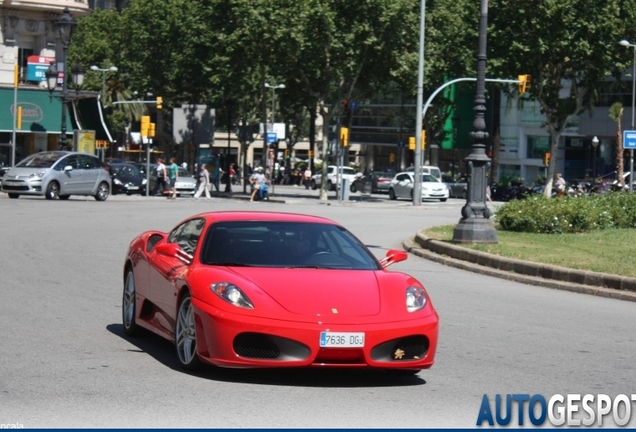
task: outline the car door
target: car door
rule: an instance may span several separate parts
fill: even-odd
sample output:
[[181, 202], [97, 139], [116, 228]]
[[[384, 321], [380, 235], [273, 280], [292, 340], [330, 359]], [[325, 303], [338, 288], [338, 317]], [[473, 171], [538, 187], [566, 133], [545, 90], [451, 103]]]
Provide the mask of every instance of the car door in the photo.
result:
[[394, 189], [396, 193], [396, 196], [403, 197], [410, 197], [410, 191], [409, 184], [411, 184], [411, 180], [409, 174], [405, 173], [397, 175], [397, 183]]
[[[60, 195], [69, 195], [77, 193], [81, 190], [82, 176], [82, 169], [80, 168], [79, 159], [77, 154], [71, 154], [60, 161], [58, 165], [61, 169], [58, 178], [60, 185]], [[70, 170], [66, 168], [70, 166]]]
[[155, 316], [157, 324], [173, 335], [177, 309], [177, 294], [181, 285], [180, 281], [184, 279], [190, 267], [191, 261], [195, 254], [205, 222], [203, 218], [196, 218], [185, 222], [176, 227], [169, 235], [165, 242], [179, 245], [181, 252], [178, 256], [168, 256], [158, 252], [156, 247], [149, 257], [150, 264], [149, 269], [147, 299], [155, 305], [158, 312]]
[[99, 177], [99, 171], [102, 169], [97, 158], [93, 156], [84, 154], [78, 154], [80, 166], [82, 170], [81, 189], [78, 193], [89, 195], [96, 189], [96, 184]]

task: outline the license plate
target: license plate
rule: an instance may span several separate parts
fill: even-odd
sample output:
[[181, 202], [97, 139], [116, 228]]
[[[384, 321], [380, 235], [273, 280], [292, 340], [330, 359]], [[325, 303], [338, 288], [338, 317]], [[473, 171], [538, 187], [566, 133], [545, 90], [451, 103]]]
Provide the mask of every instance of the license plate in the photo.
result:
[[137, 186], [131, 186], [127, 188], [130, 190], [137, 190], [140, 188]]
[[350, 332], [320, 332], [320, 347], [334, 347], [338, 348], [357, 347], [364, 347], [365, 333], [361, 332], [354, 333]]

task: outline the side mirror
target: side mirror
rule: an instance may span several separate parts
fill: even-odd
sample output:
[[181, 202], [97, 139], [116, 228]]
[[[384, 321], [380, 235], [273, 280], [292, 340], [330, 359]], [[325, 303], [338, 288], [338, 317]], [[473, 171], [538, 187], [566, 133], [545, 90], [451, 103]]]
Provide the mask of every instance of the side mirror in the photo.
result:
[[408, 258], [408, 254], [404, 251], [395, 249], [390, 249], [387, 253], [385, 257], [380, 260], [380, 263], [384, 269], [393, 264], [399, 262], [404, 261]]
[[70, 171], [74, 169], [73, 168], [71, 165], [66, 165], [64, 168], [64, 172]]
[[193, 256], [183, 251], [179, 245], [175, 243], [162, 243], [156, 246], [155, 251], [159, 254], [170, 257], [178, 259], [182, 261], [186, 264], [190, 264], [192, 262]]

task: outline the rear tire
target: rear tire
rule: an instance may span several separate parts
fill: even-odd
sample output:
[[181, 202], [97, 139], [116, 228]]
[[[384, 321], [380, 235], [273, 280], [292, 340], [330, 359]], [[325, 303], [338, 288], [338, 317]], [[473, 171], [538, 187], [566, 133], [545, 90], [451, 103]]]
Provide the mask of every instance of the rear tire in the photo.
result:
[[96, 195], [94, 196], [95, 200], [100, 201], [105, 201], [108, 197], [110, 193], [110, 189], [107, 183], [105, 182], [101, 182], [98, 186]]
[[315, 180], [311, 180], [311, 186], [312, 190], [316, 190], [317, 188], [317, 186]]
[[20, 197], [20, 194], [12, 193], [8, 193], [9, 198], [14, 199], [16, 199]]
[[393, 188], [390, 188], [389, 191], [389, 196], [390, 200], [396, 200], [397, 198], [397, 196], [396, 196], [394, 191]]

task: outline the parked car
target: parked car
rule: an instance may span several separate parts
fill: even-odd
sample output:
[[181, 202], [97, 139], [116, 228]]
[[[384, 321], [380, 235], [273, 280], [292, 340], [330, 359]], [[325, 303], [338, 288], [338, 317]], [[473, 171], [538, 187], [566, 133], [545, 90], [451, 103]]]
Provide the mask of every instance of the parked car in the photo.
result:
[[96, 157], [88, 154], [65, 151], [49, 151], [47, 152], [40, 152], [27, 157], [4, 174], [2, 181], [2, 192], [7, 193], [9, 197], [15, 199], [22, 195], [36, 195], [43, 196], [47, 199], [67, 199], [72, 195], [90, 195], [100, 202], [107, 199], [111, 190], [111, 179], [106, 165]]
[[[175, 185], [178, 196], [187, 195], [195, 195], [197, 182], [194, 176], [185, 168], [179, 166], [178, 179]], [[150, 177], [149, 189], [152, 194], [157, 181], [157, 165], [154, 165], [151, 170]], [[163, 191], [163, 195], [168, 195], [170, 187], [169, 189], [169, 185], [167, 190]]]
[[[389, 196], [392, 201], [398, 198], [406, 198], [413, 199], [414, 181], [414, 172], [403, 172], [395, 175], [391, 182], [389, 189]], [[448, 187], [437, 178], [429, 174], [422, 174], [421, 185], [421, 193], [422, 199], [438, 199], [442, 202], [448, 201], [449, 193]]]
[[130, 163], [112, 163], [109, 165], [112, 182], [112, 191], [113, 195], [120, 193], [124, 193], [129, 195], [138, 193], [144, 195], [146, 192], [146, 179], [135, 165]]
[[438, 336], [438, 316], [424, 286], [412, 276], [398, 271], [388, 271], [386, 267], [407, 259], [408, 254], [401, 250], [388, 250], [383, 258], [377, 259], [363, 243], [341, 225], [322, 217], [274, 212], [244, 212], [224, 211], [194, 215], [177, 224], [170, 232], [146, 231], [132, 240], [123, 263], [122, 318], [124, 331], [127, 336], [143, 335], [142, 328], [156, 333], [174, 344], [176, 358], [183, 369], [196, 369], [202, 363], [231, 368], [286, 368], [364, 367], [410, 375], [434, 365]]
[[[442, 180], [442, 176], [441, 171], [437, 166], [432, 166], [426, 165], [421, 167], [421, 174], [427, 174], [432, 175], [438, 179]], [[416, 168], [412, 166], [407, 168], [405, 171], [408, 172], [414, 172]]]
[[[330, 191], [335, 190], [338, 183], [339, 177], [339, 172], [338, 174], [339, 167], [336, 165], [329, 165], [327, 168], [327, 190]], [[354, 169], [350, 167], [342, 166], [342, 178], [347, 179], [351, 182], [355, 180], [356, 173]], [[314, 190], [321, 187], [322, 179], [322, 170], [320, 170], [312, 176], [311, 183], [311, 188]]]
[[467, 176], [462, 176], [454, 182], [449, 186], [449, 196], [452, 198], [461, 198], [466, 199], [467, 195]]
[[351, 183], [350, 190], [352, 192], [363, 192], [364, 182], [371, 182], [371, 193], [388, 193], [390, 183], [395, 173], [391, 172], [377, 172], [373, 171], [365, 175], [359, 176]]

